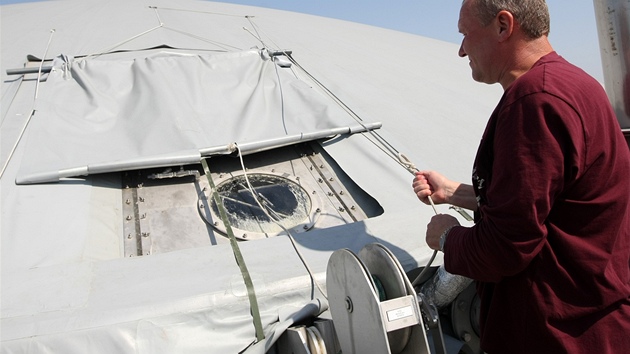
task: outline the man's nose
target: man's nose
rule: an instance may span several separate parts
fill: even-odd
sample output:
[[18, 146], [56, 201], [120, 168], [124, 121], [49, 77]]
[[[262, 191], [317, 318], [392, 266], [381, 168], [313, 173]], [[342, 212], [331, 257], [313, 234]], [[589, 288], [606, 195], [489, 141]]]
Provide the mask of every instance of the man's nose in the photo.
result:
[[458, 54], [462, 58], [467, 56], [467, 54], [463, 47], [464, 45], [463, 40], [462, 42], [459, 49]]

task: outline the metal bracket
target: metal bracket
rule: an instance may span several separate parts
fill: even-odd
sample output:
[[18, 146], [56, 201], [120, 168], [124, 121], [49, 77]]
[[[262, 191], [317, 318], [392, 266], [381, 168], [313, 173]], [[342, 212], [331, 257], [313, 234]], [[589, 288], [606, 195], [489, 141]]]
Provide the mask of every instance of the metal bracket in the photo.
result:
[[436, 306], [428, 301], [426, 297], [422, 293], [418, 293], [419, 303], [420, 307], [423, 317], [426, 321], [426, 324], [430, 331], [433, 339], [434, 347], [436, 354], [447, 354], [445, 342], [442, 330], [438, 311]]

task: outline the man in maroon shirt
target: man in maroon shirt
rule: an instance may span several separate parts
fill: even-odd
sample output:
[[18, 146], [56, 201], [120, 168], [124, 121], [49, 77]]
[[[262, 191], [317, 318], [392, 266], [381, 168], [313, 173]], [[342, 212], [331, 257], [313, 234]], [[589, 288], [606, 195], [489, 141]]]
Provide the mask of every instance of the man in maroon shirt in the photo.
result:
[[630, 154], [607, 96], [599, 83], [555, 53], [548, 41], [549, 17], [545, 0], [463, 0], [458, 27], [464, 37], [458, 55], [469, 58], [473, 79], [488, 84], [501, 83], [504, 93], [488, 122], [473, 166], [472, 185], [456, 183], [433, 171], [418, 172], [413, 182], [414, 191], [421, 201], [427, 202], [430, 195], [435, 203], [448, 203], [473, 210], [475, 214], [475, 226], [463, 227], [450, 215], [436, 215], [428, 225], [426, 239], [429, 247], [443, 251], [446, 271], [476, 280], [481, 303], [481, 348], [488, 353], [624, 353], [630, 351]]

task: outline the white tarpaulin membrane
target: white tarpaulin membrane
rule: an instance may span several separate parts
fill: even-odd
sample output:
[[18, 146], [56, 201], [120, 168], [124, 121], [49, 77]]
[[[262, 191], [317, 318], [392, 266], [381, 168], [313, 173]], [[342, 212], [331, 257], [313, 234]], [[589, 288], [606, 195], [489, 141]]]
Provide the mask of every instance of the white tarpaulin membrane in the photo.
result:
[[200, 159], [200, 150], [232, 143], [252, 142], [356, 124], [342, 109], [295, 77], [291, 70], [275, 64], [276, 57], [271, 57], [265, 49], [237, 52], [196, 55], [163, 52], [150, 56], [116, 60], [76, 59], [60, 56], [42, 88], [35, 108], [37, 117], [31, 125], [28, 148], [17, 178], [17, 184], [51, 182], [63, 177], [150, 167], [197, 163]]
[[[124, 219], [121, 174], [103, 172], [194, 163], [217, 146], [263, 141], [359, 124], [309, 79], [305, 72], [281, 65], [260, 48], [291, 49], [295, 60], [366, 122], [384, 122], [379, 134], [423, 169], [436, 169], [457, 180], [466, 180], [486, 120], [502, 90], [472, 82], [467, 61], [457, 57], [457, 45], [384, 29], [303, 14], [205, 1], [177, 0], [60, 0], [0, 6], [2, 76], [0, 159], [6, 169], [1, 178], [0, 353], [240, 353], [264, 353], [290, 325], [325, 310], [327, 306], [291, 242], [285, 236], [239, 243], [258, 299], [265, 339], [257, 344], [250, 305], [241, 272], [227, 243], [136, 257], [124, 256]], [[363, 136], [357, 134], [323, 142], [322, 146], [351, 180], [383, 206], [383, 215], [332, 228], [317, 228], [294, 237], [318, 284], [325, 284], [327, 262], [332, 252], [343, 247], [357, 252], [367, 243], [378, 242], [390, 248], [407, 271], [426, 264], [432, 254], [423, 237], [433, 211], [419, 202], [410, 189], [412, 175]], [[10, 76], [4, 70], [24, 67], [26, 55], [55, 60], [54, 70], [39, 83], [35, 74]], [[25, 65], [34, 68], [41, 63], [31, 57]], [[99, 175], [82, 179], [66, 179], [88, 173]], [[438, 211], [458, 215], [438, 204]]]

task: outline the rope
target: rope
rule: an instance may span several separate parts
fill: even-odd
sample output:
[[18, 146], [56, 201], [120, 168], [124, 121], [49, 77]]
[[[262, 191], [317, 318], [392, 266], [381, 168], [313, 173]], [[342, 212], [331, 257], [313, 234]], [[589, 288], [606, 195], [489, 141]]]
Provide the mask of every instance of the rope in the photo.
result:
[[16, 150], [18, 145], [22, 138], [32, 118], [35, 114], [35, 103], [38, 97], [39, 88], [41, 79], [42, 73], [43, 64], [47, 56], [48, 51], [52, 42], [53, 37], [56, 29], [51, 29], [49, 39], [43, 56], [41, 60], [39, 65], [37, 78], [35, 91], [33, 101], [33, 107], [25, 123], [22, 128], [14, 145], [10, 152], [6, 161], [0, 173], [0, 179], [4, 174], [4, 173]]
[[150, 6], [148, 7], [154, 9], [155, 13], [156, 16], [160, 25], [161, 26], [165, 25], [164, 24], [161, 19], [159, 13], [157, 9], [157, 7], [152, 7]]
[[143, 36], [156, 30], [163, 27], [162, 23], [159, 25], [154, 27], [150, 29], [133, 36], [120, 42], [119, 42], [108, 48], [88, 55], [84, 58], [80, 59], [81, 60], [87, 60], [92, 58], [93, 57], [97, 57], [101, 55], [109, 52], [133, 40]]
[[[258, 30], [257, 26], [254, 24], [250, 16], [246, 16], [246, 17], [248, 21], [252, 26], [253, 27], [255, 32], [256, 32], [256, 35], [250, 32], [255, 37], [260, 41], [263, 46], [263, 47], [267, 48], [267, 46], [262, 39], [262, 38], [259, 33]], [[243, 29], [247, 30], [249, 33], [249, 30], [245, 28]]]
[[[365, 137], [388, 156], [396, 161], [410, 173], [415, 174], [418, 170], [412, 162], [402, 153], [398, 151], [388, 142], [376, 132], [369, 130], [368, 133], [377, 140], [379, 144], [369, 139], [366, 133], [361, 134]], [[358, 123], [365, 128], [360, 117], [324, 85], [306, 70], [289, 54], [285, 52], [285, 54], [293, 64], [301, 70], [312, 80], [353, 118]], [[431, 257], [419, 275], [418, 275], [411, 284], [415, 286], [429, 270], [439, 251], [434, 250]], [[433, 210], [436, 215], [439, 214], [433, 201], [430, 195], [428, 199]]]
[[233, 143], [239, 157], [244, 177], [249, 191], [260, 208], [270, 220], [280, 227], [287, 235], [293, 247], [308, 273], [311, 279], [311, 281], [318, 289], [324, 298], [328, 300], [327, 296], [318, 282], [300, 250], [299, 249], [294, 238], [287, 228], [282, 225], [277, 218], [271, 215], [270, 211], [276, 213], [271, 206], [263, 206], [259, 199], [265, 200], [252, 188], [246, 170], [241, 152], [236, 143]]
[[[345, 111], [374, 138], [377, 142], [370, 140], [366, 134], [362, 133], [365, 137], [387, 155], [409, 171], [414, 174], [417, 170], [411, 161], [403, 154], [397, 151], [394, 146], [376, 132], [367, 128], [363, 123], [359, 115], [357, 114], [338, 97], [322, 83], [317, 79], [298, 63], [289, 52], [278, 50], [284, 53], [287, 58], [332, 99], [338, 105]], [[245, 16], [250, 23], [255, 32], [254, 33], [245, 27], [242, 27], [255, 38], [266, 48], [267, 46], [260, 33], [267, 34], [252, 20], [253, 16]], [[432, 200], [429, 198], [431, 204], [436, 214], [438, 213]], [[274, 45], [278, 48], [280, 47], [268, 36]], [[282, 95], [282, 88], [280, 88], [281, 92]]]
[[180, 30], [167, 26], [163, 26], [164, 29], [168, 30], [185, 35], [198, 40], [215, 45], [226, 51], [229, 51], [230, 49], [234, 50], [238, 50], [242, 49], [225, 43], [219, 42], [193, 34], [192, 33]]
[[[285, 232], [301, 262], [304, 266], [312, 282], [326, 300], [328, 300], [327, 296], [319, 283], [316, 279], [312, 271], [300, 250], [293, 236], [288, 229], [283, 226], [275, 215], [277, 215], [276, 211], [265, 202], [265, 206], [259, 201], [264, 199], [252, 187], [248, 177], [242, 154], [236, 142], [229, 145], [233, 151], [237, 151], [244, 177], [246, 181], [247, 187], [259, 207], [268, 218]], [[245, 16], [256, 33], [254, 33], [244, 26], [243, 29], [249, 33], [261, 43], [265, 47], [267, 47], [261, 37], [257, 25], [252, 21], [253, 16]], [[277, 67], [276, 65], [276, 74], [280, 90], [281, 110], [282, 121], [285, 122], [284, 96], [280, 78]]]
[[[417, 170], [409, 160], [402, 154], [397, 151], [387, 140], [383, 138], [376, 132], [367, 128], [363, 123], [359, 115], [357, 114], [329, 89], [311, 74], [305, 68], [301, 66], [293, 56], [285, 51], [279, 49], [277, 50], [283, 52], [285, 56], [311, 80], [321, 89], [338, 105], [345, 111], [375, 139], [378, 143], [378, 144], [368, 138], [367, 134], [361, 133], [372, 143], [408, 170], [413, 174]], [[259, 33], [264, 33], [249, 16], [246, 16], [248, 20], [254, 29], [256, 34], [253, 33], [246, 28], [243, 28], [247, 31], [258, 40], [259, 40], [264, 47], [267, 47]], [[272, 43], [278, 48], [280, 47], [267, 35]], [[437, 211], [432, 201], [430, 202], [437, 215]], [[404, 156], [404, 160], [400, 158]]]
[[[428, 271], [433, 262], [437, 255], [438, 251], [434, 250], [430, 259], [425, 266], [418, 276], [412, 281], [412, 286], [416, 286]], [[418, 170], [408, 157], [402, 153], [398, 153], [398, 158], [401, 164], [406, 167], [409, 172], [413, 174]], [[433, 210], [436, 216], [439, 214], [431, 197], [432, 196], [428, 196], [428, 199]]]
[[[158, 29], [162, 28], [170, 30], [190, 37], [199, 40], [215, 45], [226, 51], [229, 47], [233, 49], [240, 50], [240, 48], [198, 36], [194, 34], [167, 26], [162, 20], [159, 14], [159, 9], [168, 10], [193, 12], [217, 15], [243, 17], [243, 16], [230, 15], [226, 14], [208, 12], [187, 10], [168, 8], [160, 8], [156, 6], [149, 6], [149, 8], [154, 10], [158, 23], [158, 25], [145, 31], [130, 37], [122, 41], [117, 43], [110, 47], [88, 55], [80, 60], [85, 60], [108, 53], [121, 46], [127, 43], [150, 33]], [[245, 16], [247, 19], [253, 16]]]
[[[255, 17], [253, 16], [246, 16], [246, 17], [251, 25], [258, 36], [257, 38], [253, 33], [250, 32], [251, 34], [259, 40], [264, 47], [267, 47], [264, 43], [260, 34], [261, 33], [265, 34], [266, 36], [271, 42], [273, 44], [278, 48], [280, 47], [273, 41], [273, 40], [270, 36], [265, 33], [262, 29], [258, 27], [254, 21], [251, 19]], [[249, 32], [249, 30], [245, 28], [243, 29], [245, 29]]]
[[49, 40], [47, 44], [46, 49], [41, 61], [38, 70], [38, 79], [36, 85], [36, 89], [34, 99], [35, 101], [38, 97], [38, 94], [40, 82], [42, 71], [43, 64], [47, 55], [53, 36], [55, 32], [55, 29], [51, 29], [50, 32]]
[[[376, 140], [376, 142], [370, 139], [366, 133], [361, 133], [364, 137], [391, 158], [398, 163], [408, 171], [413, 174], [418, 170], [412, 162], [403, 154], [398, 151], [385, 139], [376, 132], [366, 129], [369, 134]], [[311, 80], [359, 124], [364, 128], [366, 128], [358, 114], [357, 114], [329, 89], [311, 74], [295, 60], [291, 54], [284, 51], [285, 56]], [[416, 278], [412, 284], [415, 286], [418, 281], [427, 273], [431, 266], [437, 255], [437, 250], [434, 251], [430, 259], [422, 271]], [[256, 32], [256, 35], [244, 27], [244, 29], [261, 42], [266, 47], [265, 43], [260, 36], [259, 31], [256, 24], [248, 17], [250, 23]], [[430, 195], [428, 199], [435, 214], [439, 214], [433, 201]]]
[[[380, 145], [368, 138], [368, 140], [376, 146], [388, 156], [396, 161], [410, 173], [415, 174], [418, 170], [412, 162], [402, 153], [398, 151], [388, 142], [377, 133], [368, 129], [368, 133], [377, 140]], [[365, 128], [365, 126], [359, 116], [324, 85], [307, 71], [289, 54], [285, 52], [285, 54], [293, 64], [301, 70], [322, 89], [353, 118], [358, 123]], [[438, 251], [434, 250], [433, 254], [421, 272], [412, 283], [415, 286], [423, 276], [427, 273], [436, 257]], [[433, 210], [436, 215], [439, 214], [433, 201], [430, 195], [428, 199]], [[367, 134], [363, 133], [362, 135], [367, 138]]]
[[[288, 132], [286, 125], [285, 110], [285, 105], [283, 89], [278, 67], [278, 65], [275, 65], [274, 65], [280, 93], [281, 108], [281, 112], [283, 127], [286, 135]], [[275, 57], [272, 59], [274, 63], [275, 64]]]
[[[409, 168], [398, 158], [399, 152], [385, 139], [376, 132], [372, 130], [367, 129], [363, 123], [361, 118], [349, 107], [331, 91], [298, 63], [291, 54], [285, 52], [285, 54], [290, 61], [305, 74], [319, 87], [336, 103], [343, 109], [360, 125], [367, 130], [367, 134], [363, 133], [361, 134], [365, 137], [373, 144], [391, 158], [405, 168]], [[376, 140], [376, 142], [372, 140], [367, 136], [369, 135]]]
[[220, 196], [212, 179], [211, 173], [208, 165], [206, 159], [202, 158], [201, 161], [204, 171], [212, 191], [214, 201], [219, 211], [222, 220], [225, 226], [236, 261], [239, 267], [247, 289], [255, 330], [257, 341], [262, 341], [265, 337], [258, 304], [251, 277], [249, 273], [230, 224]]

